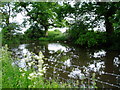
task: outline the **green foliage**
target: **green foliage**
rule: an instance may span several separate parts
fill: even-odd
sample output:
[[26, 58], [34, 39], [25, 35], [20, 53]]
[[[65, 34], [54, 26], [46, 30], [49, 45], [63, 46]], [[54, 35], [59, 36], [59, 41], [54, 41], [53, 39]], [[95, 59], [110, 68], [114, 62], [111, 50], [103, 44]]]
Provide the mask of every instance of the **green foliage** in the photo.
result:
[[74, 41], [74, 40], [78, 39], [80, 34], [82, 34], [86, 33], [86, 32], [88, 29], [87, 25], [85, 25], [85, 23], [81, 21], [78, 21], [73, 24], [68, 32], [69, 37]]
[[66, 34], [61, 34], [63, 35], [59, 35], [53, 38], [53, 41], [64, 41], [68, 40], [68, 38]]
[[[58, 3], [52, 2], [29, 2], [31, 3], [27, 2], [19, 2], [21, 3], [16, 3], [15, 6], [16, 12], [20, 12], [25, 10], [27, 12], [27, 16], [31, 17], [27, 20], [30, 24], [30, 28], [33, 27], [38, 27], [36, 28], [40, 30], [39, 31], [43, 32], [44, 30], [44, 36], [48, 36], [46, 34], [48, 30], [49, 26], [53, 26], [60, 27], [64, 24], [59, 21], [58, 23], [57, 13], [56, 13], [60, 6]], [[64, 19], [63, 22], [65, 22]]]
[[66, 34], [61, 32], [62, 31], [56, 30], [52, 31], [48, 31], [48, 36], [46, 37], [40, 37], [39, 40], [42, 41], [64, 41], [68, 39], [67, 35]]
[[106, 38], [105, 33], [101, 32], [88, 31], [88, 32], [84, 34], [80, 34], [78, 39], [76, 39], [75, 44], [77, 44], [84, 45], [89, 47], [96, 46], [103, 44], [107, 43], [106, 42]]
[[48, 37], [50, 38], [54, 38], [54, 37], [62, 34], [61, 31], [60, 31], [56, 29], [57, 30], [52, 31], [48, 31]]
[[34, 26], [32, 27], [25, 32], [24, 34], [25, 38], [29, 40], [30, 38], [32, 40], [37, 39], [42, 36], [43, 36], [43, 31], [39, 30], [37, 26]]
[[48, 33], [48, 37], [50, 41], [54, 41], [58, 40], [57, 37], [60, 37], [62, 35], [61, 31], [57, 30], [53, 30], [55, 31], [49, 31]]
[[39, 40], [42, 41], [49, 41], [50, 39], [46, 37], [40, 37]]
[[7, 26], [4, 26], [2, 29], [3, 40], [11, 40], [16, 32], [16, 30], [20, 31], [19, 25], [15, 23], [11, 23]]
[[112, 50], [120, 50], [120, 30], [115, 30], [112, 36], [111, 35], [111, 40], [112, 44], [110, 48]]
[[2, 65], [2, 88], [13, 88], [24, 87], [22, 86], [26, 87], [25, 84], [26, 86], [26, 81], [25, 83], [26, 79], [25, 77], [23, 78], [21, 78], [21, 72], [19, 72], [19, 69], [15, 66], [10, 65], [12, 64], [12, 62], [11, 53], [9, 52], [7, 47], [6, 47], [1, 49], [2, 53], [2, 59], [1, 57]]

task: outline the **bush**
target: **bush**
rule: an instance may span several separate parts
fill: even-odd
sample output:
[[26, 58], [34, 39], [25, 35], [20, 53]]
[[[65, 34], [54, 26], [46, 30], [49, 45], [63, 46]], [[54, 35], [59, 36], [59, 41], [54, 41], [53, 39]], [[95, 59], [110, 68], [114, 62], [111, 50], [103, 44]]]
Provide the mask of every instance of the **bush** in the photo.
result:
[[68, 39], [66, 34], [62, 34], [62, 35], [55, 36], [53, 39], [53, 41], [66, 41]]
[[106, 42], [106, 37], [105, 33], [101, 32], [87, 31], [89, 32], [87, 32], [84, 34], [80, 34], [79, 37], [75, 42], [75, 44], [85, 45], [89, 47], [95, 46], [103, 44], [107, 43]]
[[40, 37], [39, 40], [42, 41], [49, 41], [50, 39], [46, 37]]
[[111, 35], [111, 39], [112, 45], [110, 49], [115, 50], [120, 50], [120, 30], [115, 30], [112, 36]]
[[56, 37], [62, 35], [61, 31], [57, 30], [53, 30], [55, 31], [48, 31], [48, 38], [51, 40], [49, 41], [54, 41]]
[[67, 40], [67, 35], [66, 34], [61, 32], [62, 31], [56, 30], [52, 31], [48, 31], [48, 36], [46, 37], [40, 37], [39, 40], [42, 41], [63, 41]]
[[62, 33], [62, 32], [58, 30], [53, 30], [55, 31], [48, 31], [48, 37], [52, 38], [53, 37], [59, 35], [63, 34]]

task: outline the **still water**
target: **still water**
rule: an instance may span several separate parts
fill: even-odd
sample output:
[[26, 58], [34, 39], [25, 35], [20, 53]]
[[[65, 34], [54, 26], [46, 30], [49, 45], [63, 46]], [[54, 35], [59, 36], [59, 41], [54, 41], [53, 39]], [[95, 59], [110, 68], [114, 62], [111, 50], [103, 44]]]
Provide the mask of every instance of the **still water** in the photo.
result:
[[[102, 88], [120, 88], [120, 52], [114, 51], [106, 51], [102, 49], [97, 50], [89, 49], [77, 48], [79, 47], [71, 46], [66, 44], [54, 43], [38, 43], [33, 42], [35, 43], [20, 44], [20, 45], [15, 44], [10, 46], [11, 51], [12, 49], [13, 55], [13, 56], [18, 58], [21, 60], [16, 60], [12, 63], [14, 64], [21, 68], [24, 68], [26, 71], [28, 68], [28, 64], [27, 66], [25, 59], [24, 61], [24, 56], [26, 55], [30, 55], [30, 52], [32, 52], [36, 54], [37, 56], [40, 51], [41, 51], [45, 57], [44, 61], [43, 66], [46, 66], [46, 71], [43, 76], [45, 79], [52, 80], [56, 80], [62, 83], [63, 82], [71, 83], [71, 82], [75, 84], [74, 81], [78, 80], [78, 83], [82, 78], [83, 80], [83, 76], [87, 77], [88, 81], [84, 81], [85, 82], [91, 82], [91, 78], [93, 73], [95, 73], [95, 80], [97, 87]], [[32, 67], [37, 70], [37, 67], [35, 66]]]

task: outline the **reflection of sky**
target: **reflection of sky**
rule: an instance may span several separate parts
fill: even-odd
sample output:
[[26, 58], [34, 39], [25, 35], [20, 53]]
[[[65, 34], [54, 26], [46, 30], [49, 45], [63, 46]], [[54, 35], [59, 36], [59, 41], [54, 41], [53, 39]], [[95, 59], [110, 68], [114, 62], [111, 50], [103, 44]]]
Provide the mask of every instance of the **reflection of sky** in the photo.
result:
[[82, 73], [80, 72], [82, 71], [77, 68], [74, 68], [76, 69], [72, 71], [68, 76], [68, 77], [76, 79], [84, 79], [85, 77], [86, 76]]
[[48, 44], [48, 49], [50, 50], [54, 50], [55, 52], [59, 50], [64, 51], [66, 51], [66, 47], [63, 46], [58, 43], [50, 43], [52, 44]]
[[69, 67], [71, 66], [71, 62], [70, 59], [69, 59], [65, 61], [64, 64], [65, 65]]
[[29, 49], [26, 49], [27, 44], [22, 44], [21, 46], [20, 44], [18, 48], [21, 49], [21, 53], [24, 55], [27, 55], [31, 53], [27, 50]]
[[89, 65], [89, 67], [88, 65], [89, 69], [95, 72], [100, 72], [101, 70], [99, 69], [103, 68], [101, 69], [105, 68], [105, 65], [103, 61], [99, 62], [101, 61], [96, 62], [98, 61], [94, 61], [94, 63]]
[[106, 52], [103, 50], [96, 52], [91, 56], [95, 58], [100, 58], [106, 55]]
[[118, 68], [120, 64], [120, 59], [117, 57], [115, 57], [114, 60], [114, 66], [115, 64]]
[[29, 57], [31, 53], [27, 50], [29, 49], [26, 49], [27, 44], [23, 44], [19, 45], [19, 47], [12, 50], [18, 55], [19, 58], [22, 57], [21, 59], [13, 62], [13, 64], [17, 64], [19, 67], [24, 68], [26, 67], [26, 61], [24, 57], [26, 55]]

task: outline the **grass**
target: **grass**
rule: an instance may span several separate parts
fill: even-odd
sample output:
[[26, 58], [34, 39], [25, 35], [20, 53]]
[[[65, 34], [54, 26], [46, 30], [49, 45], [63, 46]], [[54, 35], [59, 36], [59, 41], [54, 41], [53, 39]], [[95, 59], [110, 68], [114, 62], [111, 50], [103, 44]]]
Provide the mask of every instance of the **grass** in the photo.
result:
[[56, 30], [52, 31], [48, 31], [48, 36], [46, 37], [40, 37], [39, 40], [42, 41], [66, 41], [67, 39], [67, 35], [66, 34], [61, 32], [62, 31]]

